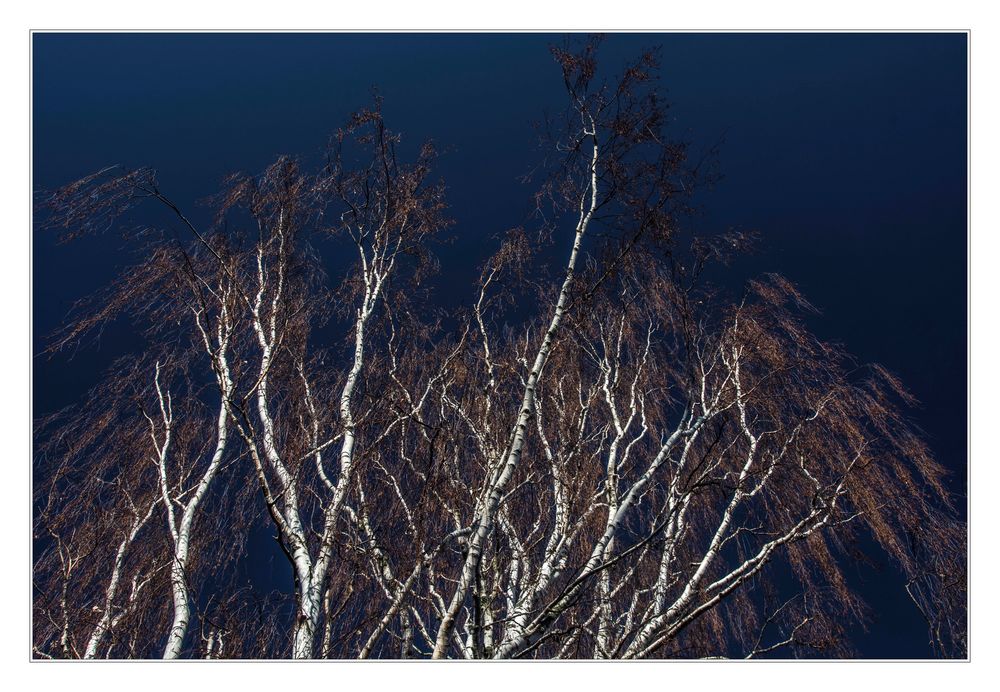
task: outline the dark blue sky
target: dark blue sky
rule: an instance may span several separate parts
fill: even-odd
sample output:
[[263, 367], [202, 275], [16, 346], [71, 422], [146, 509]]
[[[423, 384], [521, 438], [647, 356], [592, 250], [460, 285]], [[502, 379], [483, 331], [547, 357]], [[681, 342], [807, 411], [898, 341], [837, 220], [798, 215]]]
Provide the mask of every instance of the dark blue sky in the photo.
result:
[[[662, 86], [671, 105], [673, 135], [691, 141], [695, 152], [725, 138], [718, 161], [725, 178], [701, 199], [705, 212], [689, 223], [706, 232], [735, 226], [761, 234], [761, 252], [736, 264], [727, 280], [734, 285], [760, 271], [778, 271], [793, 280], [824, 313], [812, 325], [822, 337], [843, 342], [862, 362], [878, 361], [899, 375], [923, 404], [911, 413], [940, 459], [954, 472], [953, 489], [964, 496], [966, 479], [967, 40], [965, 34], [664, 34], [608, 36], [601, 52], [611, 68], [645, 47], [662, 45]], [[445, 153], [437, 169], [447, 184], [456, 241], [441, 253], [441, 301], [463, 300], [495, 234], [524, 222], [533, 190], [517, 181], [539, 158], [531, 123], [564, 105], [561, 78], [546, 48], [560, 37], [534, 34], [328, 35], [137, 35], [35, 34], [33, 39], [34, 187], [55, 187], [112, 163], [158, 168], [162, 188], [185, 208], [217, 190], [223, 176], [236, 170], [257, 171], [281, 154], [315, 155], [350, 112], [367, 103], [374, 85], [384, 97], [387, 121], [411, 146], [430, 136]], [[120, 236], [111, 235], [66, 246], [35, 236], [33, 285], [35, 350], [64, 317], [72, 302], [110, 281], [128, 259]], [[42, 415], [76, 400], [113, 358], [136, 342], [119, 328], [71, 362], [35, 358], [34, 413]], [[926, 656], [923, 625], [898, 588], [881, 590], [879, 574], [859, 568], [858, 579], [869, 581], [883, 613], [867, 635], [857, 637], [863, 652], [881, 656]]]

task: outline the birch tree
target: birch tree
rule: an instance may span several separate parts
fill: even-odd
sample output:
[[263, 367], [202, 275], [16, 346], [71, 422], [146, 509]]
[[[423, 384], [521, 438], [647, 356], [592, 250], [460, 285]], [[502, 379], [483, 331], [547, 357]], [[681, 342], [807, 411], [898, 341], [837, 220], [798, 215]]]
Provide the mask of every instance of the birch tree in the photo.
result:
[[[41, 198], [47, 224], [69, 239], [127, 223], [141, 205], [155, 205], [170, 222], [129, 236], [145, 258], [119, 282], [84, 305], [51, 349], [75, 348], [100, 329], [128, 318], [144, 336], [144, 351], [122, 362], [78, 411], [40, 422], [37, 432], [35, 654], [50, 657], [594, 658], [840, 656], [851, 654], [849, 630], [867, 616], [848, 569], [861, 554], [887, 556], [928, 627], [930, 645], [939, 656], [965, 652], [965, 531], [953, 508], [944, 470], [906, 417], [913, 399], [891, 372], [863, 364], [809, 332], [815, 309], [777, 274], [758, 277], [739, 290], [709, 281], [752, 241], [739, 233], [696, 238], [686, 228], [698, 188], [712, 179], [712, 169], [672, 136], [657, 87], [657, 55], [645, 53], [614, 78], [597, 67], [598, 38], [552, 49], [566, 94], [566, 109], [543, 128], [545, 155], [531, 223], [503, 234], [462, 308], [444, 316], [436, 306], [433, 243], [449, 225], [431, 145], [412, 148], [386, 127], [378, 99], [336, 132], [320, 167], [283, 156], [261, 173], [232, 175], [212, 202], [212, 218], [199, 226], [163, 191], [153, 170], [107, 169]], [[270, 590], [247, 584], [246, 571], [273, 557], [270, 536], [286, 570]]]

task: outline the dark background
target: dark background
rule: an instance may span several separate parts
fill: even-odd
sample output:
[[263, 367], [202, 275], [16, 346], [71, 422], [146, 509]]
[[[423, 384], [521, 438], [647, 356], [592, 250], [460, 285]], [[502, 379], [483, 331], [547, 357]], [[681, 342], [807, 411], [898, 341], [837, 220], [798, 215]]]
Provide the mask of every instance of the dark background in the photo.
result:
[[[910, 412], [940, 460], [954, 473], [950, 481], [964, 512], [967, 477], [967, 274], [967, 39], [965, 34], [629, 34], [608, 36], [601, 50], [602, 63], [611, 70], [646, 47], [662, 45], [662, 90], [669, 99], [672, 136], [690, 141], [696, 154], [724, 138], [718, 161], [725, 179], [699, 198], [704, 211], [687, 223], [709, 233], [735, 227], [760, 233], [760, 252], [737, 263], [724, 280], [734, 286], [760, 271], [777, 271], [790, 278], [823, 313], [811, 323], [820, 336], [844, 343], [861, 362], [877, 361], [897, 374], [922, 403]], [[215, 192], [227, 172], [260, 170], [279, 154], [318, 155], [330, 134], [352, 111], [367, 104], [374, 85], [384, 97], [388, 125], [404, 134], [405, 147], [432, 137], [444, 154], [436, 169], [447, 185], [455, 242], [439, 249], [438, 299], [444, 308], [468, 301], [480, 262], [495, 249], [495, 235], [526, 220], [534, 189], [517, 181], [540, 159], [533, 122], [565, 105], [560, 73], [546, 50], [562, 37], [534, 34], [315, 35], [173, 34], [35, 34], [33, 38], [33, 183], [36, 191], [61, 185], [113, 163], [157, 168], [162, 189], [199, 221], [208, 216], [195, 202]], [[109, 282], [130, 260], [122, 236], [111, 233], [62, 246], [40, 233], [33, 238], [33, 334], [36, 355], [75, 301]], [[853, 636], [860, 654], [878, 657], [928, 657], [925, 627], [893, 568], [858, 565], [853, 576], [873, 607], [871, 628]], [[69, 357], [34, 357], [33, 414], [44, 415], [78, 400], [114, 358], [140, 343], [127, 325], [115, 325], [94, 345]]]

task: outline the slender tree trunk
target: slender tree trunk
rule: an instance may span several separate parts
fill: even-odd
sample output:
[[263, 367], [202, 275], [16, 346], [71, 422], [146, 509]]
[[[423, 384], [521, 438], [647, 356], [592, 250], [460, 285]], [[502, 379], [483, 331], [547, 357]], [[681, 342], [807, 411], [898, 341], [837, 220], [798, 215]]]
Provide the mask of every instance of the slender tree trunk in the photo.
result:
[[189, 587], [186, 572], [192, 531], [198, 508], [208, 489], [218, 471], [226, 449], [228, 434], [228, 409], [227, 400], [231, 393], [231, 384], [225, 357], [220, 357], [221, 400], [217, 426], [217, 445], [212, 458], [195, 491], [184, 510], [176, 538], [175, 550], [171, 566], [171, 584], [174, 614], [163, 656], [164, 660], [178, 658], [183, 648], [190, 619], [190, 602]]
[[526, 383], [519, 413], [508, 452], [481, 510], [478, 515], [474, 532], [469, 544], [469, 550], [453, 597], [440, 625], [432, 657], [436, 659], [444, 657], [456, 617], [478, 572], [484, 543], [492, 531], [495, 515], [505, 489], [520, 461], [529, 422], [534, 412], [536, 388], [568, 306], [569, 294], [583, 238], [597, 205], [597, 175], [598, 149], [595, 130], [591, 135], [594, 139], [588, 187], [580, 199], [580, 214], [564, 279], [552, 317]]

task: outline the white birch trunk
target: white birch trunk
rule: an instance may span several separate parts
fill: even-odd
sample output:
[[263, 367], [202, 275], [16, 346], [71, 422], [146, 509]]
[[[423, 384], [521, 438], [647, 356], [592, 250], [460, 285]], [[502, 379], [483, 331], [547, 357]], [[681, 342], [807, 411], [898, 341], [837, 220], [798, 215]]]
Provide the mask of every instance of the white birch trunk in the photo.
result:
[[[209, 466], [202, 477], [196, 490], [184, 510], [178, 531], [171, 569], [171, 582], [174, 612], [173, 620], [164, 650], [163, 659], [177, 658], [182, 650], [190, 618], [190, 598], [186, 572], [191, 534], [199, 504], [204, 497], [218, 470], [226, 449], [228, 412], [225, 397], [229, 397], [229, 387], [227, 386], [220, 409], [217, 426], [217, 445]], [[225, 376], [228, 380], [228, 370]]]
[[597, 175], [598, 149], [595, 130], [588, 133], [593, 139], [589, 186], [580, 200], [580, 216], [576, 227], [573, 244], [556, 306], [526, 383], [517, 420], [515, 424], [509, 449], [476, 519], [474, 532], [469, 542], [469, 548], [455, 592], [439, 628], [432, 657], [438, 659], [444, 657], [455, 620], [478, 571], [484, 543], [492, 531], [496, 512], [504, 491], [520, 461], [529, 421], [534, 412], [536, 389], [566, 310], [577, 261], [583, 238], [597, 206]]
[[152, 502], [144, 515], [135, 519], [128, 534], [123, 538], [117, 550], [111, 576], [105, 594], [105, 599], [102, 614], [88, 641], [83, 658], [88, 659], [96, 658], [98, 650], [111, 626], [113, 621], [112, 612], [121, 577], [121, 572], [127, 551], [140, 531], [150, 518], [159, 498]]

